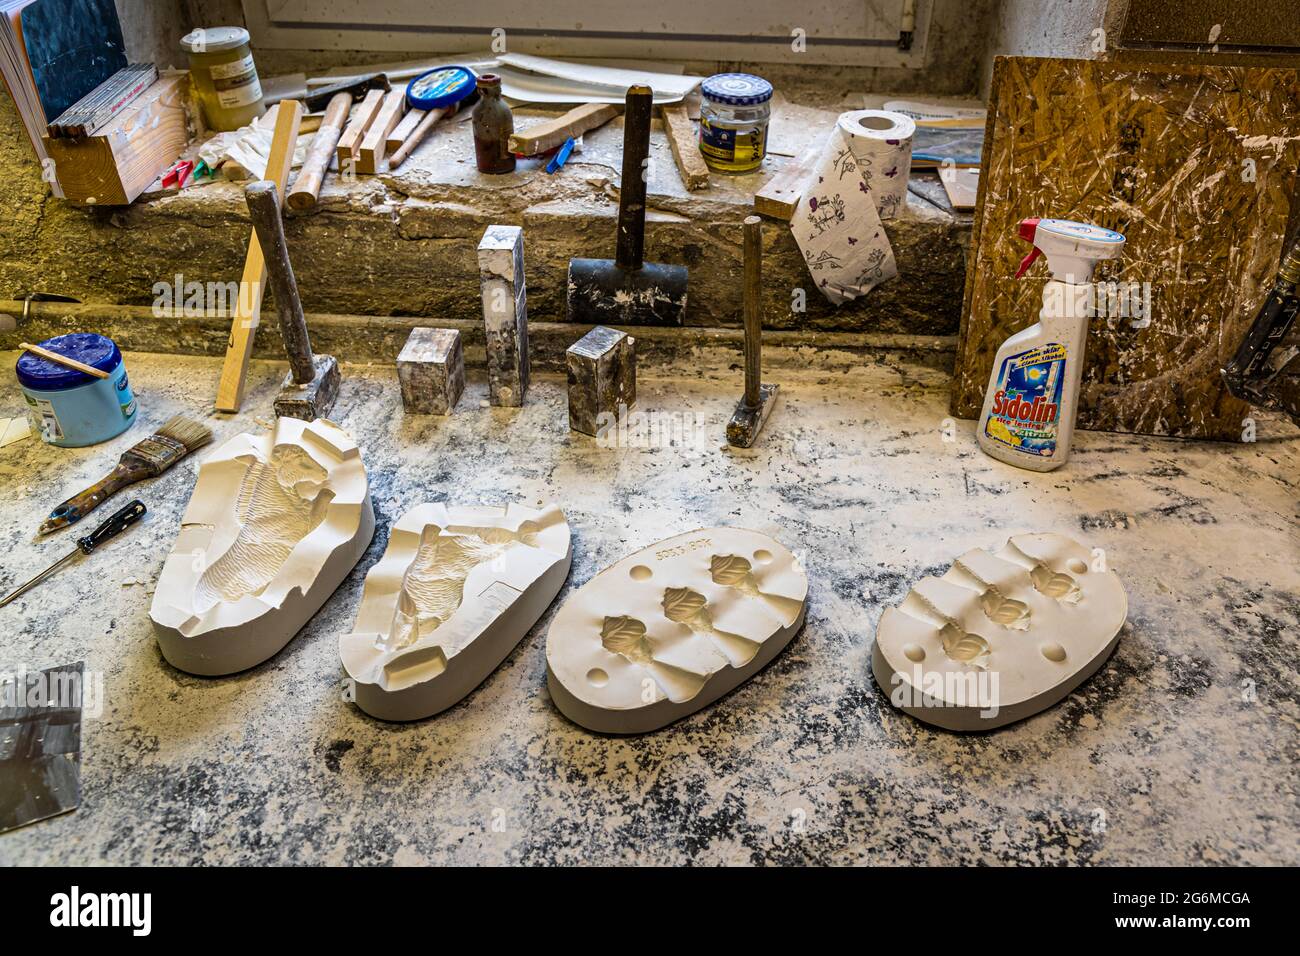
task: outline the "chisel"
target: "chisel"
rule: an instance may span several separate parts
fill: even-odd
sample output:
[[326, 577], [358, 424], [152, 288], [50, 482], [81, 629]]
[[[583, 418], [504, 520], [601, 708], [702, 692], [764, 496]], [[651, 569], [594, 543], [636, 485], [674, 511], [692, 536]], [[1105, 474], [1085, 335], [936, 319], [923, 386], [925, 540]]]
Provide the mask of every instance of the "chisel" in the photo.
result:
[[32, 588], [48, 577], [65, 564], [82, 555], [89, 555], [100, 545], [114, 537], [135, 523], [143, 517], [147, 510], [143, 502], [137, 499], [120, 510], [102, 524], [91, 534], [76, 540], [77, 548], [29, 581], [0, 600], [0, 607], [6, 605]]

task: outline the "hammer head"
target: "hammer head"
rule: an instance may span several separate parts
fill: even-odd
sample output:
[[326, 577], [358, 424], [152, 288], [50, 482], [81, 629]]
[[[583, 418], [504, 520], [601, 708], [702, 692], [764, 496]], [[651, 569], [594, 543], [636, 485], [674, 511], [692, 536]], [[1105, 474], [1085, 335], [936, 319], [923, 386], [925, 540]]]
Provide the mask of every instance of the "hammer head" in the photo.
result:
[[623, 269], [614, 260], [574, 258], [569, 263], [567, 290], [567, 319], [572, 322], [594, 325], [625, 325], [680, 326], [684, 324], [687, 299], [688, 270], [683, 266], [646, 262], [636, 269]]
[[361, 100], [371, 89], [380, 89], [387, 92], [392, 88], [386, 73], [375, 73], [351, 79], [320, 89], [304, 97], [303, 102], [307, 112], [319, 112], [324, 110], [334, 96], [340, 93], [349, 93], [355, 102]]

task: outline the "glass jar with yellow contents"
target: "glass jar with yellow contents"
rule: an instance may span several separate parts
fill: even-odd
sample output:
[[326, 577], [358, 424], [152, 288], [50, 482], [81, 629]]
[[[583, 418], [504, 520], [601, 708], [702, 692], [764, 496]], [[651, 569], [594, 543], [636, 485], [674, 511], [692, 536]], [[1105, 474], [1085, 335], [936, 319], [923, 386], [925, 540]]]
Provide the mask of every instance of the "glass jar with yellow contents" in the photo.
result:
[[773, 87], [769, 81], [757, 76], [740, 73], [725, 73], [712, 76], [703, 81], [699, 146], [707, 165], [718, 172], [740, 173], [750, 172], [760, 167], [765, 155]]
[[191, 81], [208, 127], [215, 131], [235, 130], [247, 125], [263, 114], [262, 90], [250, 47], [248, 30], [238, 27], [198, 28], [182, 38], [181, 46], [189, 54]]

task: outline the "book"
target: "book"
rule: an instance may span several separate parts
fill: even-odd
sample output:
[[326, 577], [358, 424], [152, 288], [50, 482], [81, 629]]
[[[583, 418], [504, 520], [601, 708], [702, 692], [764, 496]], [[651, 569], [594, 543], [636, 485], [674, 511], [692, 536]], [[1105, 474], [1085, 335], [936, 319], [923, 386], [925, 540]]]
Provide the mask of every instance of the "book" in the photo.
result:
[[124, 37], [113, 0], [0, 0], [0, 71], [37, 156], [57, 195], [62, 196], [52, 162], [41, 140], [51, 121], [127, 65]]

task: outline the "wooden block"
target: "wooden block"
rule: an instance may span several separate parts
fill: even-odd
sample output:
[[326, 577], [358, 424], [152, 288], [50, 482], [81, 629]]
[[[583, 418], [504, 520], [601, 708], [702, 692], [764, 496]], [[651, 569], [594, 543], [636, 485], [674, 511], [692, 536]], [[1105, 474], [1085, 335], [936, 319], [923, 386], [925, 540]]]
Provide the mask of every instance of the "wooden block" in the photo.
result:
[[406, 99], [405, 88], [392, 90], [386, 94], [381, 107], [362, 140], [357, 160], [357, 173], [377, 174], [385, 161], [388, 137], [401, 120], [406, 109]]
[[[250, 230], [250, 239], [228, 346], [219, 383], [215, 406], [218, 411], [237, 412], [241, 406], [249, 361], [260, 316], [263, 295], [267, 277], [266, 261], [256, 234]], [[278, 198], [283, 201], [302, 114], [302, 102], [295, 100], [283, 100], [279, 105], [278, 115], [267, 164], [266, 178], [276, 183]]]
[[508, 141], [508, 149], [513, 153], [525, 156], [538, 155], [563, 144], [568, 138], [577, 136], [603, 125], [621, 113], [621, 105], [593, 103], [577, 107], [559, 117], [528, 127], [525, 131], [512, 134]]
[[490, 404], [501, 406], [522, 406], [529, 382], [528, 336], [523, 258], [522, 227], [494, 225], [487, 228], [478, 248], [489, 382]]
[[398, 372], [404, 408], [408, 413], [450, 415], [463, 391], [465, 378], [462, 342], [459, 330], [418, 327], [412, 330], [397, 360]]
[[340, 173], [355, 172], [361, 142], [370, 127], [384, 100], [385, 94], [383, 90], [371, 89], [352, 113], [352, 117], [336, 145], [338, 164]]
[[695, 127], [691, 121], [685, 105], [677, 104], [662, 107], [664, 126], [679, 172], [687, 190], [694, 191], [709, 187], [709, 169], [698, 147], [698, 139]]
[[388, 136], [386, 143], [386, 152], [390, 156], [400, 147], [417, 127], [427, 114], [426, 110], [409, 109], [398, 124]]
[[969, 211], [975, 209], [979, 180], [979, 168], [947, 168], [940, 171], [940, 178], [944, 189], [954, 209], [958, 211]]
[[164, 75], [95, 135], [76, 139], [43, 137], [44, 144], [54, 164], [54, 172], [67, 200], [86, 205], [129, 205], [179, 158], [189, 139], [185, 103], [188, 91], [188, 74]]
[[636, 402], [636, 365], [635, 340], [623, 332], [603, 326], [596, 326], [566, 351], [569, 423], [572, 430], [588, 435], [604, 437]]
[[789, 161], [764, 184], [754, 197], [754, 212], [784, 223], [789, 223], [797, 208], [807, 181], [812, 174], [829, 134], [829, 130], [804, 148], [797, 157]]

